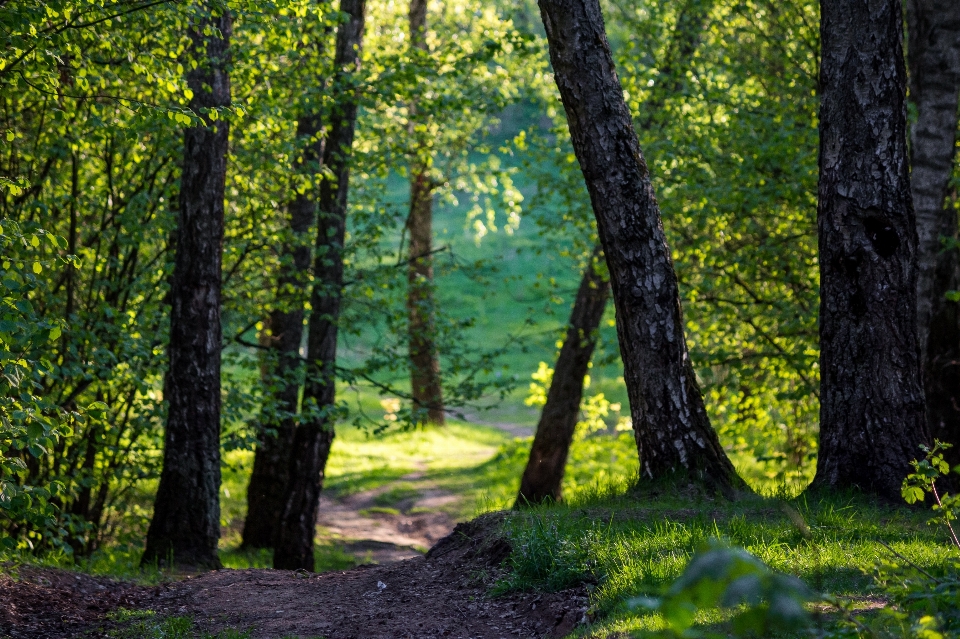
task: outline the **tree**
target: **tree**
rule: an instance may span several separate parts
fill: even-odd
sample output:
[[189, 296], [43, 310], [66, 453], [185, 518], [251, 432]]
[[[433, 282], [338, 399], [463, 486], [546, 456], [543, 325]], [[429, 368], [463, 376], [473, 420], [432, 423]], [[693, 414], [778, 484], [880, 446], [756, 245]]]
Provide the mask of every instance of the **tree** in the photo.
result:
[[609, 282], [599, 263], [602, 253], [598, 246], [590, 257], [579, 286], [563, 343], [555, 367], [546, 401], [542, 411], [526, 467], [523, 473], [516, 506], [542, 503], [548, 500], [559, 501], [562, 495], [561, 487], [566, 462], [580, 412], [584, 381], [597, 340], [597, 333], [609, 296]]
[[[274, 415], [265, 414], [266, 428], [274, 427], [275, 433], [263, 434], [257, 448], [247, 494], [247, 513], [244, 524], [242, 546], [256, 548], [273, 547], [283, 508], [301, 386], [300, 374], [301, 362], [300, 350], [303, 334], [305, 293], [311, 260], [310, 244], [304, 241], [315, 222], [317, 204], [312, 189], [294, 181], [292, 198], [288, 205], [289, 232], [281, 249], [284, 257], [278, 279], [276, 305], [270, 314], [264, 330], [267, 336], [265, 345], [272, 351], [266, 358], [264, 381], [269, 388], [274, 389], [271, 405]], [[295, 168], [299, 174], [309, 177], [319, 172], [325, 144], [321, 128], [321, 114], [314, 112], [299, 118], [297, 126], [297, 137], [302, 141], [304, 148]]]
[[[907, 0], [910, 78], [910, 98], [917, 110], [917, 120], [912, 129], [910, 149], [911, 187], [919, 239], [917, 296], [919, 335], [928, 427], [933, 437], [955, 445], [945, 455], [953, 466], [960, 462], [960, 388], [960, 315], [956, 299], [947, 299], [947, 294], [960, 288], [960, 254], [955, 243], [958, 237], [957, 212], [945, 204], [948, 184], [953, 172], [958, 120], [958, 97], [960, 93], [960, 3], [944, 0]], [[954, 243], [943, 247], [943, 238]]]
[[175, 263], [170, 292], [170, 315], [169, 366], [164, 388], [168, 406], [163, 465], [142, 561], [204, 567], [220, 567], [217, 548], [220, 532], [220, 464], [221, 258], [224, 228], [224, 193], [227, 163], [228, 121], [217, 117], [219, 108], [230, 106], [228, 63], [231, 16], [227, 11], [215, 16], [211, 5], [205, 5], [189, 27], [191, 53], [198, 65], [187, 72], [187, 83], [193, 95], [189, 106], [203, 121], [184, 132], [184, 156], [181, 180]]
[[[436, 187], [431, 174], [430, 147], [423, 138], [426, 133], [417, 110], [417, 104], [414, 100], [409, 107], [409, 133], [416, 143], [413, 149], [410, 170], [410, 205], [406, 228], [409, 235], [408, 287], [408, 331], [411, 385], [411, 394], [415, 419], [423, 420], [440, 426], [445, 422], [442, 385], [435, 336], [436, 330], [434, 313], [432, 241], [433, 194]], [[427, 32], [427, 0], [411, 0], [409, 11], [410, 42], [413, 50], [428, 55]]]
[[616, 73], [598, 0], [540, 0], [540, 5], [556, 80], [567, 117], [574, 149], [586, 182], [597, 221], [598, 232], [607, 262], [617, 314], [618, 335], [643, 477], [660, 480], [679, 473], [728, 493], [743, 486], [710, 424], [687, 351], [676, 276], [664, 234], [658, 205]]
[[[567, 332], [556, 363], [549, 393], [540, 418], [529, 458], [523, 474], [517, 504], [540, 503], [549, 497], [559, 502], [565, 463], [578, 419], [585, 375], [596, 343], [598, 331], [609, 294], [609, 281], [597, 271], [596, 261], [602, 253], [600, 246], [596, 245], [581, 278]], [[700, 41], [700, 35], [710, 9], [711, 0], [690, 0], [680, 9], [676, 27], [660, 67], [660, 79], [651, 96], [644, 104], [644, 112], [637, 123], [639, 130], [649, 131], [653, 126], [666, 98], [680, 89], [687, 69]]]
[[337, 337], [344, 278], [343, 248], [345, 240], [350, 158], [357, 116], [357, 93], [353, 83], [359, 66], [364, 24], [365, 0], [341, 0], [340, 9], [347, 19], [338, 28], [334, 66], [333, 89], [340, 98], [331, 115], [331, 124], [323, 155], [323, 164], [333, 176], [321, 183], [316, 241], [314, 251], [314, 282], [311, 293], [311, 311], [308, 330], [307, 377], [303, 395], [303, 418], [294, 433], [289, 474], [274, 554], [274, 568], [314, 571], [313, 547], [319, 499], [325, 466], [335, 434], [334, 425], [337, 414], [335, 400]]
[[896, 499], [910, 463], [927, 438], [921, 382], [916, 308], [917, 236], [910, 191], [906, 143], [906, 73], [902, 52], [902, 13], [900, 0], [887, 0], [869, 5], [857, 0], [824, 0], [821, 5], [822, 62], [821, 67], [820, 168], [818, 220], [821, 284], [820, 330], [821, 366], [820, 451], [813, 488], [854, 488]]

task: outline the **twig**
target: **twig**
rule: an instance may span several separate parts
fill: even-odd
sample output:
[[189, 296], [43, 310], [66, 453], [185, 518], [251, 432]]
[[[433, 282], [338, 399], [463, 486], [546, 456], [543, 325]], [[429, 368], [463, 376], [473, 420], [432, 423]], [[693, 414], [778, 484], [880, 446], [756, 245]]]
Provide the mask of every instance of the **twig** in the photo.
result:
[[890, 552], [903, 561], [939, 585], [941, 581], [932, 576], [932, 575], [908, 559], [903, 555], [895, 550], [883, 541], [877, 540], [878, 543], [886, 548]]
[[[958, 540], [957, 536], [946, 514], [944, 520], [949, 530], [954, 543], [957, 548], [960, 549], [960, 540]], [[939, 507], [943, 509], [942, 503], [935, 485], [935, 482], [931, 481], [931, 488]]]

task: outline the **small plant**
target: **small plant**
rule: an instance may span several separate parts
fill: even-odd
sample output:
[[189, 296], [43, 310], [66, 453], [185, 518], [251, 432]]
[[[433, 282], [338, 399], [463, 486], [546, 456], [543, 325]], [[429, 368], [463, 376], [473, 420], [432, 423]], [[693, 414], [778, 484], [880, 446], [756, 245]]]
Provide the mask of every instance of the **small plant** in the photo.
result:
[[951, 524], [960, 508], [960, 495], [939, 494], [935, 481], [951, 471], [942, 454], [953, 445], [935, 440], [933, 448], [921, 445], [921, 449], [926, 453], [924, 460], [913, 460], [911, 464], [915, 470], [903, 482], [901, 493], [907, 504], [913, 504], [924, 500], [927, 493], [931, 494], [936, 502], [931, 508], [938, 515], [931, 519], [928, 523], [944, 525], [949, 532], [950, 538], [954, 546], [960, 550], [960, 542]]
[[[632, 607], [641, 607], [659, 612], [662, 616], [669, 636], [686, 637], [714, 636], [714, 633], [700, 632], [693, 628], [698, 612], [718, 608], [736, 611], [730, 622], [735, 636], [755, 635], [765, 637], [774, 632], [799, 630], [811, 626], [811, 616], [803, 605], [813, 598], [813, 593], [797, 578], [774, 571], [757, 558], [741, 548], [732, 548], [715, 539], [710, 539], [689, 563], [681, 576], [671, 585], [662, 598], [636, 597], [627, 603]], [[715, 636], [726, 636], [727, 632]]]

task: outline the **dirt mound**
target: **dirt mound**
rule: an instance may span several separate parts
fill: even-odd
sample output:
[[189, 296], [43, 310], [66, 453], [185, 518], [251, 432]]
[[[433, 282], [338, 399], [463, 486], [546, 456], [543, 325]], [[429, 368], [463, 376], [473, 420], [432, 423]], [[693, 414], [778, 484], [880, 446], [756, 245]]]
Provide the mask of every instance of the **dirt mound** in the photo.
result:
[[191, 614], [205, 631], [232, 628], [249, 630], [254, 638], [305, 637], [321, 636], [329, 639], [448, 638], [479, 639], [563, 637], [583, 618], [587, 603], [583, 590], [573, 590], [556, 593], [524, 593], [492, 598], [487, 594], [501, 571], [499, 565], [509, 553], [509, 544], [497, 535], [501, 517], [493, 514], [456, 527], [453, 533], [439, 542], [428, 555], [382, 566], [365, 566], [344, 572], [313, 574], [271, 570], [216, 571], [166, 587], [145, 605], [165, 614]]
[[13, 638], [73, 639], [86, 629], [96, 625], [105, 614], [119, 607], [135, 608], [152, 590], [133, 584], [61, 570], [29, 567], [20, 567], [15, 570], [16, 579], [0, 573], [0, 639]]

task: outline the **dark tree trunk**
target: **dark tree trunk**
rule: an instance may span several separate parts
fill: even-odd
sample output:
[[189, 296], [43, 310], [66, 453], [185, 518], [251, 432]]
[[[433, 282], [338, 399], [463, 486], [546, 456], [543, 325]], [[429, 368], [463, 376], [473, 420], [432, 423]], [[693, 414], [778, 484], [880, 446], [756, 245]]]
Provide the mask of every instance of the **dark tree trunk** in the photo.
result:
[[927, 440], [921, 384], [916, 306], [917, 262], [917, 235], [911, 199], [906, 148], [906, 73], [902, 52], [902, 11], [900, 1], [826, 0], [821, 1], [821, 43], [820, 172], [818, 222], [821, 285], [820, 300], [821, 395], [819, 456], [813, 488], [853, 488], [899, 500], [901, 483], [909, 468], [909, 461], [920, 454], [918, 446]]
[[334, 435], [337, 331], [343, 284], [343, 259], [349, 179], [349, 162], [357, 114], [357, 94], [352, 85], [359, 65], [364, 23], [365, 0], [341, 0], [340, 9], [349, 19], [338, 28], [334, 68], [334, 89], [342, 100], [333, 111], [331, 127], [322, 161], [335, 177], [323, 181], [320, 189], [319, 210], [314, 259], [314, 285], [311, 295], [311, 311], [308, 330], [307, 379], [304, 388], [303, 406], [304, 420], [295, 432], [289, 469], [289, 477], [274, 555], [274, 568], [315, 570], [313, 549], [317, 514], [325, 467]]
[[908, 25], [911, 98], [917, 109], [918, 119], [912, 131], [911, 150], [911, 187], [918, 230], [918, 320], [928, 428], [933, 437], [955, 445], [945, 455], [951, 465], [960, 464], [960, 309], [958, 303], [945, 299], [948, 291], [960, 289], [960, 255], [956, 248], [944, 248], [940, 238], [958, 239], [957, 211], [944, 205], [954, 164], [960, 90], [960, 3], [955, 0], [908, 0]]
[[584, 381], [597, 340], [597, 334], [609, 295], [609, 282], [602, 273], [597, 263], [603, 256], [598, 246], [593, 252], [583, 274], [578, 290], [563, 344], [554, 369], [554, 373], [525, 470], [523, 474], [516, 507], [542, 503], [550, 500], [560, 501], [562, 497], [561, 487], [567, 458], [580, 411]]
[[[276, 431], [275, 435], [264, 434], [257, 448], [247, 494], [248, 509], [243, 531], [242, 546], [256, 548], [273, 547], [283, 509], [301, 383], [299, 373], [301, 363], [300, 350], [303, 328], [306, 277], [309, 271], [311, 253], [309, 244], [304, 241], [315, 219], [316, 203], [311, 191], [302, 193], [295, 193], [289, 207], [291, 239], [282, 249], [284, 260], [278, 283], [277, 307], [271, 314], [269, 320], [270, 338], [268, 344], [273, 352], [264, 381], [268, 388], [275, 389], [276, 416], [264, 425]], [[295, 169], [313, 174], [318, 171], [325, 143], [317, 137], [320, 130], [318, 117], [303, 117], [298, 123], [298, 137], [307, 141], [302, 158]]]
[[654, 479], [668, 478], [678, 473], [731, 494], [735, 488], [744, 487], [711, 428], [686, 347], [677, 281], [661, 221], [659, 209], [610, 52], [598, 0], [539, 0], [550, 49], [550, 55], [575, 150], [588, 187], [611, 280], [621, 352], [643, 477]]
[[[224, 117], [213, 122], [205, 116], [205, 125], [187, 128], [184, 138], [184, 160], [180, 191], [180, 208], [174, 271], [170, 290], [171, 314], [168, 369], [165, 386], [168, 409], [163, 465], [142, 562], [213, 568], [220, 566], [217, 550], [220, 531], [219, 489], [220, 485], [220, 364], [221, 342], [220, 305], [221, 267], [224, 215], [224, 195], [228, 141], [228, 123]], [[194, 94], [190, 104], [192, 110], [230, 106], [230, 88], [227, 70], [231, 16], [227, 12], [218, 17], [205, 16], [190, 26], [191, 50], [199, 65], [187, 73], [187, 82]]]
[[[426, 151], [426, 144], [417, 130], [416, 104], [410, 105], [410, 134], [417, 142], [411, 169], [410, 207], [407, 225], [409, 237], [408, 288], [408, 320], [411, 393], [416, 420], [441, 425], [445, 422], [439, 361], [435, 340], [435, 325], [432, 254], [432, 209], [434, 185], [429, 175], [429, 166], [422, 156]], [[411, 0], [409, 11], [409, 27], [412, 46], [423, 51], [427, 50], [426, 33], [427, 0]]]
[[[541, 503], [549, 498], [558, 502], [561, 498], [561, 487], [565, 465], [582, 401], [583, 381], [596, 341], [595, 332], [599, 329], [609, 292], [609, 280], [599, 279], [594, 262], [603, 252], [598, 244], [582, 276], [568, 330], [555, 367], [553, 382], [542, 412], [529, 458], [524, 472], [516, 505], [520, 507], [532, 503]], [[688, 0], [681, 10], [676, 27], [658, 76], [659, 81], [651, 97], [644, 106], [644, 114], [636, 124], [641, 130], [650, 130], [667, 97], [681, 88], [686, 70], [697, 48], [713, 0]], [[572, 380], [577, 374], [582, 379], [576, 385]], [[599, 287], [602, 281], [602, 303]], [[559, 391], [554, 394], [554, 384]]]

